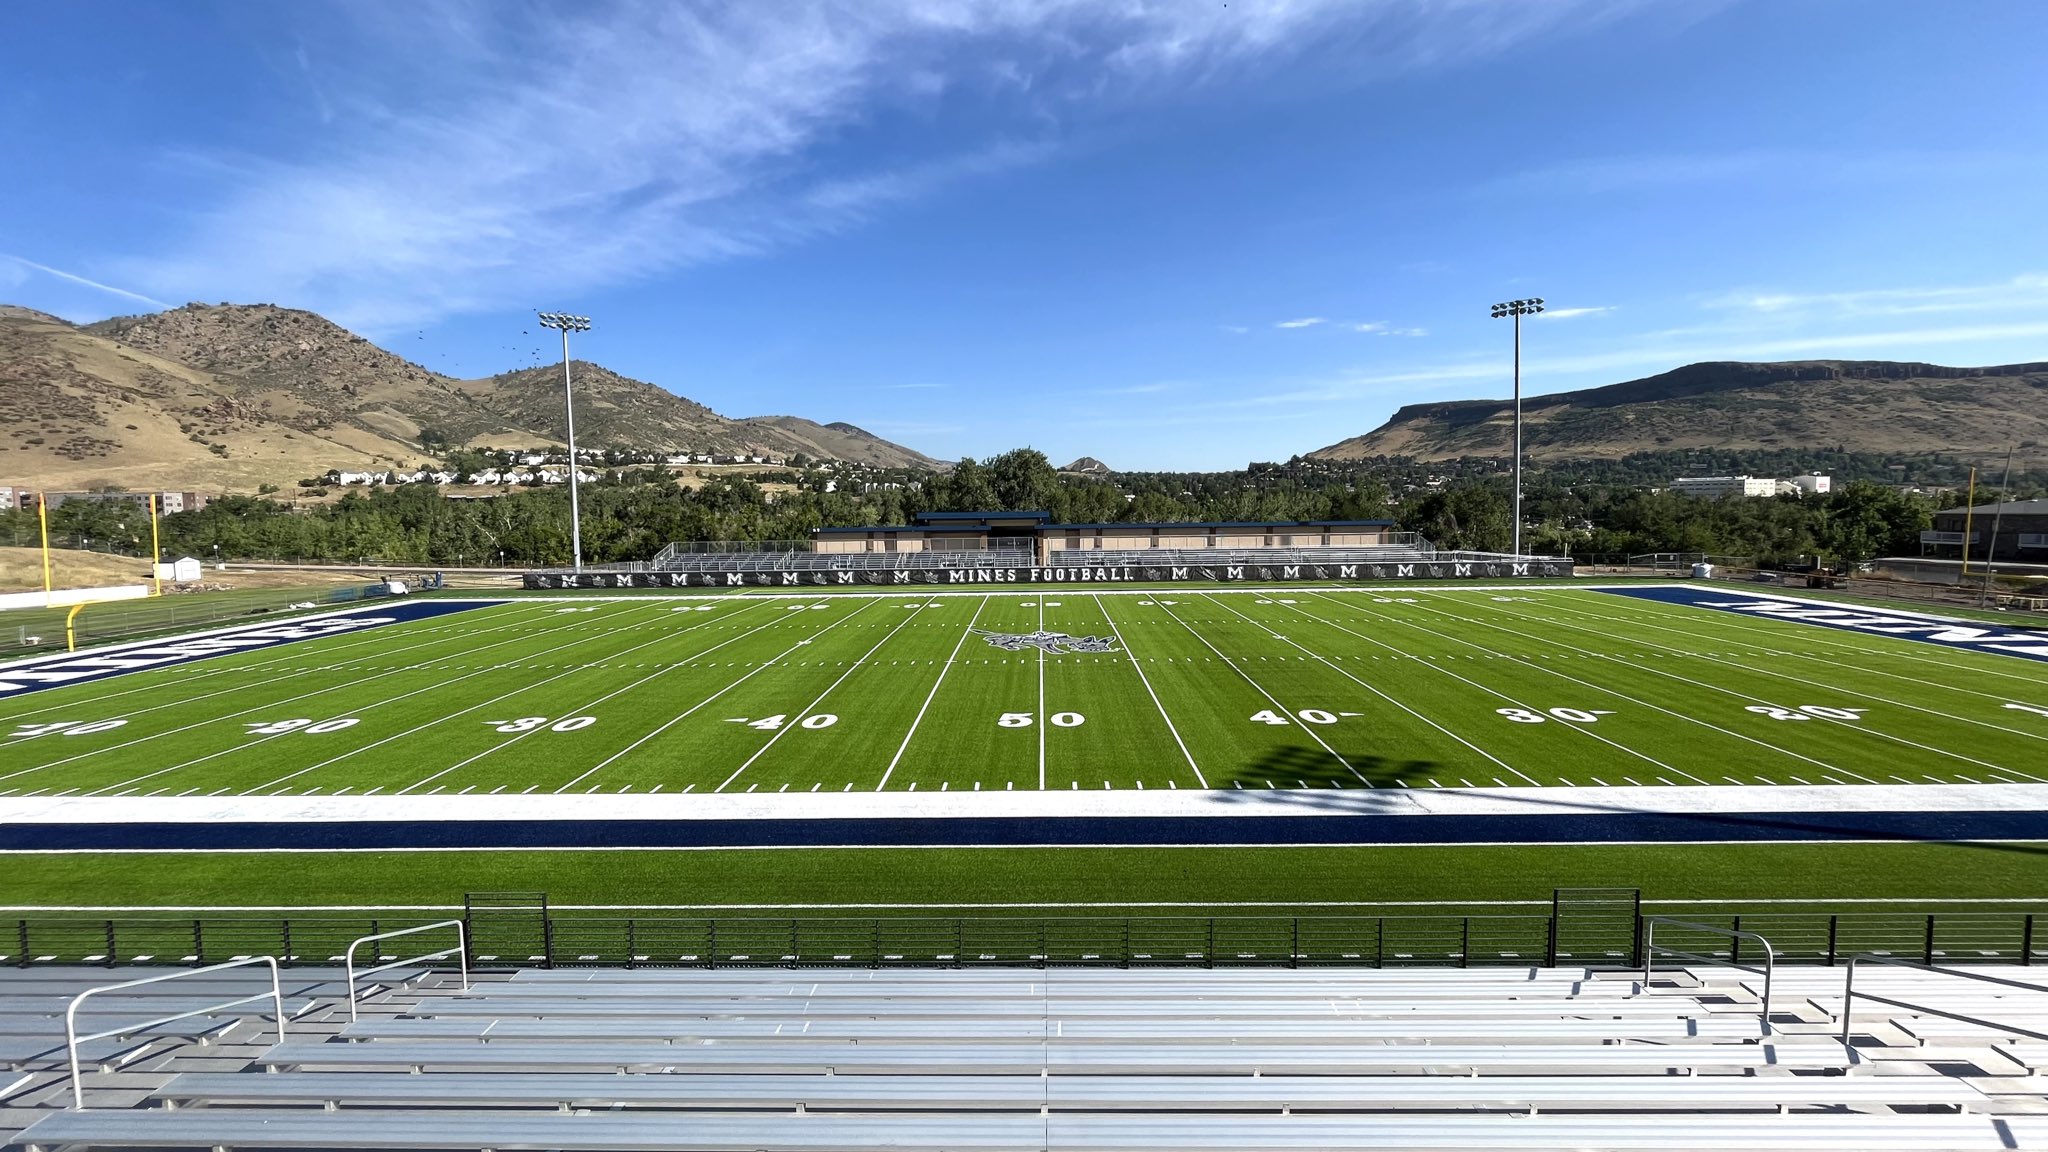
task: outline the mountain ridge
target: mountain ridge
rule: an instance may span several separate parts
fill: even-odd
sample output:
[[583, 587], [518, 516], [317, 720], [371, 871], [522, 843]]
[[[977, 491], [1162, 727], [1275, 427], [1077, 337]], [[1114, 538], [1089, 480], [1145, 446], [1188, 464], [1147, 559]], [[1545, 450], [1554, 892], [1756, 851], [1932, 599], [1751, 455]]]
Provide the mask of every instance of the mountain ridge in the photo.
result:
[[[559, 365], [536, 366], [467, 381], [432, 371], [308, 311], [270, 305], [193, 305], [79, 325], [20, 306], [0, 305], [0, 417], [8, 432], [0, 449], [13, 448], [8, 477], [51, 487], [175, 487], [248, 489], [263, 483], [282, 485], [330, 470], [377, 470], [457, 447], [541, 447], [566, 441]], [[937, 468], [941, 462], [850, 425], [823, 425], [798, 417], [731, 419], [666, 389], [584, 361], [574, 361], [579, 446], [783, 456], [802, 455], [888, 467]]]
[[[1692, 364], [1644, 378], [1597, 387], [1523, 398], [1524, 447], [1529, 459], [1609, 459], [1639, 452], [1694, 448], [1770, 450], [1808, 444], [1879, 453], [1952, 452], [1988, 459], [2003, 454], [2008, 445], [2048, 446], [2048, 361], [1981, 367], [1953, 367], [1916, 362], [1815, 360], [1784, 362], [1711, 361]], [[1305, 454], [1311, 460], [1347, 460], [1399, 455], [1425, 460], [1512, 455], [1512, 400], [1427, 401], [1401, 407], [1381, 427]]]

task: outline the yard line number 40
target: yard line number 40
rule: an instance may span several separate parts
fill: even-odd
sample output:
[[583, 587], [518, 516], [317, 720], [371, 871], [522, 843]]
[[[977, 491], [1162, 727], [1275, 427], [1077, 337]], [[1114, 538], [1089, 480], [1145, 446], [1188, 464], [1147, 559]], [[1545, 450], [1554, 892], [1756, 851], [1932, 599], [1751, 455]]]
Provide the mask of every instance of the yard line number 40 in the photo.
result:
[[128, 721], [123, 718], [91, 722], [69, 721], [55, 721], [27, 724], [18, 724], [15, 731], [9, 735], [9, 739], [24, 739], [50, 735], [78, 736], [111, 730], [124, 726]]

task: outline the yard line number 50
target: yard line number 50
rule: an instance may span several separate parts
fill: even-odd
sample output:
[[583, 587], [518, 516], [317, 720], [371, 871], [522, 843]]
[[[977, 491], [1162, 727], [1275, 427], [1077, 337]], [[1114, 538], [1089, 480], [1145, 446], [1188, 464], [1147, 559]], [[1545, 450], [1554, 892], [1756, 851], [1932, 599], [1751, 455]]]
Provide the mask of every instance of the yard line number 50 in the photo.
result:
[[[1008, 728], [1024, 728], [1032, 726], [1036, 719], [1034, 713], [1011, 712], [1001, 714], [997, 721], [998, 726]], [[1065, 728], [1075, 728], [1085, 723], [1085, 716], [1076, 712], [1059, 712], [1051, 715], [1048, 720], [1053, 726]]]

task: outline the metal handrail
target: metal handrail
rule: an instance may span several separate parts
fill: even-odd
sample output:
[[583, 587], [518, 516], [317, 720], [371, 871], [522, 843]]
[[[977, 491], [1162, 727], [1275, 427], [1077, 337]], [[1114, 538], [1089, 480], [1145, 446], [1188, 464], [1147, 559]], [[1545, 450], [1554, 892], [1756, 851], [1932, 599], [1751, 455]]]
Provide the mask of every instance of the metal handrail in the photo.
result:
[[[2048, 985], [2035, 984], [1991, 976], [1873, 953], [1860, 953], [1850, 956], [1847, 967], [1844, 992], [1842, 1042], [1847, 1047], [1852, 1033], [1852, 1000], [1858, 995], [1853, 986], [1857, 962], [1863, 960], [1897, 967], [1909, 968], [2031, 991], [2048, 992]], [[1915, 1003], [1894, 999], [1866, 991], [1860, 994], [1864, 999], [1891, 1006], [1934, 1015], [2008, 1032], [2034, 1039], [2048, 1040], [2048, 1034]]]
[[263, 963], [269, 964], [272, 975], [272, 996], [276, 1015], [278, 1038], [282, 1043], [286, 1032], [286, 1017], [283, 1006], [279, 963], [275, 957], [267, 955], [240, 959], [204, 967], [87, 989], [73, 998], [66, 1012], [66, 1035], [75, 1110], [84, 1111], [81, 1067], [77, 1047], [82, 1042], [125, 1035], [159, 1025], [248, 1003], [262, 998], [262, 992], [224, 1002], [81, 1037], [76, 1034], [76, 1015], [80, 1004], [93, 995], [194, 976], [199, 974]]
[[[1776, 955], [1775, 949], [1767, 938], [1755, 932], [1717, 926], [1665, 916], [1645, 916], [1644, 920], [1643, 981], [1646, 992], [1651, 980], [1655, 955], [1659, 952], [1717, 966], [1729, 967], [1762, 975], [1764, 979], [1760, 1016], [1765, 1032], [1772, 1031], [1771, 1007], [1773, 978]], [[1654, 944], [1654, 928], [1659, 922], [1670, 926], [1719, 934], [1734, 939], [1750, 939], [1761, 944], [1766, 952], [1763, 969], [1735, 962], [1732, 955], [1728, 961]]]
[[352, 1023], [357, 1019], [357, 997], [355, 984], [358, 975], [353, 962], [354, 951], [363, 944], [452, 926], [456, 930], [457, 942], [454, 948], [399, 960], [363, 970], [359, 975], [368, 976], [397, 968], [454, 955], [459, 956], [463, 991], [469, 991], [466, 928], [462, 920], [450, 920], [365, 936], [352, 942], [345, 953], [345, 965], [348, 1004]]

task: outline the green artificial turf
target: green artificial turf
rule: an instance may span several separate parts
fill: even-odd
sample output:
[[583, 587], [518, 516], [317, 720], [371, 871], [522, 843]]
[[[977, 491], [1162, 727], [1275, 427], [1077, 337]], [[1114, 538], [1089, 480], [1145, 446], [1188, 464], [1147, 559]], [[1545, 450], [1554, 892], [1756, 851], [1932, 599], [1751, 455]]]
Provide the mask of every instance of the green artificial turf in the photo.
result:
[[[493, 607], [11, 697], [1, 709], [0, 795], [152, 797], [569, 794], [1214, 790], [1258, 814], [1372, 804], [1375, 788], [1644, 785], [1946, 784], [2033, 781], [2048, 775], [2048, 716], [2008, 705], [2048, 708], [2048, 664], [1891, 638], [1710, 612], [1565, 586], [1385, 586], [1351, 590], [1169, 588], [1111, 595], [1071, 588], [781, 596], [524, 597]], [[1554, 887], [1630, 886], [1657, 900], [1881, 900], [1894, 909], [1947, 900], [2025, 901], [2046, 895], [2039, 844], [1705, 844], [1496, 847], [821, 849], [678, 852], [61, 853], [0, 856], [0, 906], [452, 905], [468, 890], [546, 890], [557, 903], [902, 910], [980, 906], [976, 913], [1305, 909], [1547, 899]], [[989, 642], [1043, 631], [1107, 642], [1050, 652]]]

